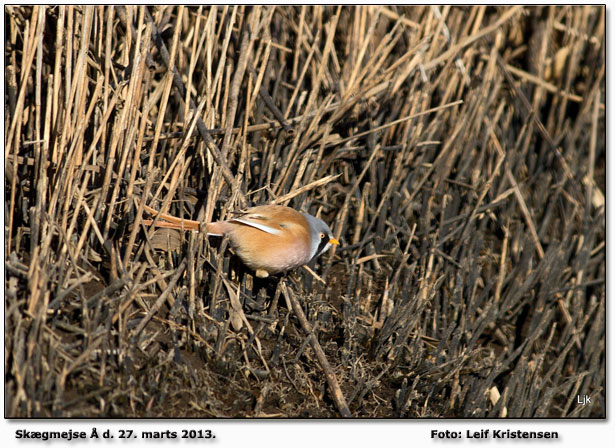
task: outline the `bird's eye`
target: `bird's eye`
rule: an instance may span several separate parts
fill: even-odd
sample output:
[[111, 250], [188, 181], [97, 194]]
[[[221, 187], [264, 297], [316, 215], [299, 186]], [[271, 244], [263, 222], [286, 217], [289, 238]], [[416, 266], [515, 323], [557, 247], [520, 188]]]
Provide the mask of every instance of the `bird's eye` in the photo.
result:
[[320, 233], [320, 238], [323, 239], [324, 239], [326, 235], [324, 233]]

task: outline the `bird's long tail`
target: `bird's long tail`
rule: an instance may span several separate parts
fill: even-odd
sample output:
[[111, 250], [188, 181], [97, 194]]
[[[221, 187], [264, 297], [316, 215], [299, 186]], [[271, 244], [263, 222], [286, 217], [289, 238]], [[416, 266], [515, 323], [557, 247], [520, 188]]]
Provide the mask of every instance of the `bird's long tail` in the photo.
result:
[[155, 226], [160, 227], [182, 230], [199, 231], [200, 229], [200, 221], [189, 220], [158, 212], [158, 211], [144, 204], [144, 209], [155, 217], [159, 215], [159, 220], [147, 219], [142, 220], [143, 225], [151, 225], [155, 223]]

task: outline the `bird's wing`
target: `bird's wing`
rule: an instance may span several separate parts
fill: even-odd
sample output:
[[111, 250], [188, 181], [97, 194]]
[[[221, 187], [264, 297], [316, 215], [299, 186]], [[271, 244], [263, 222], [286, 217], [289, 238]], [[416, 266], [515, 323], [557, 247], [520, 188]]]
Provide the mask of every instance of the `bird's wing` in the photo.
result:
[[274, 235], [280, 235], [282, 232], [279, 225], [274, 224], [271, 219], [266, 216], [262, 215], [258, 213], [247, 213], [239, 217], [234, 218], [230, 221], [243, 224], [260, 230], [267, 233]]

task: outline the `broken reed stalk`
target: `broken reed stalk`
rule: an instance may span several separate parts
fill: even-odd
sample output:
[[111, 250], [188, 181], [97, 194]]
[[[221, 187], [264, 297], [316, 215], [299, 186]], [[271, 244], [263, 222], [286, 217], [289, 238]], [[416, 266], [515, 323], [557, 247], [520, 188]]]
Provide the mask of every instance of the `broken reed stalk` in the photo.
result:
[[299, 321], [317, 357], [325, 375], [326, 381], [330, 388], [333, 399], [337, 406], [342, 417], [351, 418], [352, 414], [349, 409], [334, 372], [319, 342], [317, 337], [312, 330], [311, 326], [306, 317], [298, 300], [292, 291], [287, 285], [285, 281], [281, 281], [281, 286], [289, 308], [293, 310]]

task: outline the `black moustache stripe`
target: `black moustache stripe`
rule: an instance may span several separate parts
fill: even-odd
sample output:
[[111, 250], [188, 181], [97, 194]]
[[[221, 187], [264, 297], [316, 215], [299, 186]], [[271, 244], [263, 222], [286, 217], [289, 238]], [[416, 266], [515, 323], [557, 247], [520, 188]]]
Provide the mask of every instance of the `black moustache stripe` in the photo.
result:
[[327, 239], [322, 239], [318, 247], [318, 249], [315, 256], [317, 256], [321, 254], [329, 242], [329, 241], [328, 237]]

